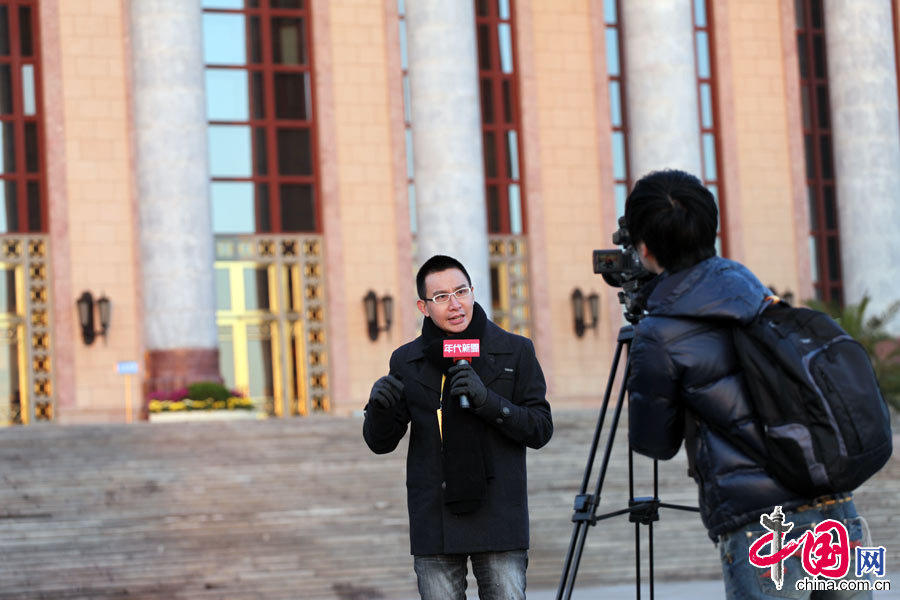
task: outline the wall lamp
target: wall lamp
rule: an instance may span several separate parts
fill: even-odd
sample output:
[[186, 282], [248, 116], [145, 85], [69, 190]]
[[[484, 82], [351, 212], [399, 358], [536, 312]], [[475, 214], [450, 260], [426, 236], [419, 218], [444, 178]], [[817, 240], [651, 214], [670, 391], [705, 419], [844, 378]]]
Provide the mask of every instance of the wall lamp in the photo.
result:
[[[593, 292], [585, 298], [580, 288], [575, 288], [572, 293], [571, 297], [574, 319], [574, 323], [575, 333], [578, 338], [582, 337], [587, 329], [594, 329], [596, 330], [599, 318], [599, 295]], [[585, 319], [585, 299], [587, 302], [591, 320], [591, 324], [586, 324]]]
[[378, 317], [378, 308], [379, 300], [374, 291], [369, 290], [363, 299], [367, 324], [368, 335], [371, 341], [376, 341], [380, 331], [389, 331], [392, 325], [393, 309], [393, 299], [391, 295], [386, 295], [380, 299], [382, 307], [384, 322], [384, 327], [379, 326]]
[[95, 330], [94, 308], [95, 302], [91, 293], [85, 290], [76, 302], [78, 313], [79, 323], [81, 327], [83, 341], [85, 345], [91, 345], [94, 341], [97, 335], [103, 336], [105, 340], [109, 328], [111, 313], [111, 302], [105, 295], [101, 295], [96, 301], [96, 305], [100, 326], [100, 331]]

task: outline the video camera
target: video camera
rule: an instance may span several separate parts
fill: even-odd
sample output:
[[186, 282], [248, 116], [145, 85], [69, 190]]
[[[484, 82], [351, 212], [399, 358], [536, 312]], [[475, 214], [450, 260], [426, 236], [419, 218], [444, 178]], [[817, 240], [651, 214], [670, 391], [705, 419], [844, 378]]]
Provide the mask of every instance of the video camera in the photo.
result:
[[625, 308], [625, 317], [630, 323], [635, 323], [643, 317], [646, 299], [641, 289], [644, 284], [654, 278], [655, 274], [649, 271], [642, 265], [637, 250], [632, 243], [631, 236], [625, 225], [624, 216], [618, 219], [619, 229], [611, 235], [613, 243], [619, 245], [623, 249], [602, 249], [593, 251], [593, 265], [594, 273], [601, 274], [606, 282], [610, 286], [623, 288], [618, 294], [619, 301]]

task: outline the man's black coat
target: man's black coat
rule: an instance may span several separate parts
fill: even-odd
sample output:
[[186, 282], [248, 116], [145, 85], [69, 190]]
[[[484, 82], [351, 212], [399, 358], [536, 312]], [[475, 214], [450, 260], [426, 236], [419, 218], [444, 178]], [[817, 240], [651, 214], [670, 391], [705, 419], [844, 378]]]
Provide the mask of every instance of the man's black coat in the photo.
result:
[[527, 549], [529, 544], [529, 530], [525, 448], [541, 448], [550, 440], [553, 427], [544, 378], [531, 341], [505, 331], [488, 320], [481, 340], [480, 357], [472, 359], [472, 366], [488, 389], [486, 404], [473, 412], [488, 424], [485, 429], [489, 478], [485, 500], [474, 513], [454, 515], [444, 505], [442, 487], [443, 480], [442, 451], [437, 415], [440, 404], [441, 371], [425, 357], [425, 345], [421, 336], [396, 350], [390, 360], [390, 372], [404, 383], [404, 398], [392, 408], [384, 409], [368, 404], [362, 433], [372, 452], [381, 454], [393, 451], [410, 425], [410, 436], [407, 460], [407, 493], [410, 527], [411, 554], [424, 555]]

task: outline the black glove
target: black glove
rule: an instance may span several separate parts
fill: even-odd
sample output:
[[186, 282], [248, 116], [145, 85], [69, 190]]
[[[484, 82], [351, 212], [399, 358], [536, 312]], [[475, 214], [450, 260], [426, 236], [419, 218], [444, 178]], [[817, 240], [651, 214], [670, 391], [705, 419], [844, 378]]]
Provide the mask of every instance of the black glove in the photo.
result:
[[396, 377], [389, 374], [378, 379], [373, 386], [370, 396], [369, 403], [378, 408], [386, 409], [394, 406], [401, 398], [403, 393], [404, 387], [403, 383]]
[[468, 363], [459, 362], [449, 369], [448, 373], [451, 377], [451, 396], [466, 395], [472, 407], [476, 409], [482, 407], [486, 403], [487, 397], [487, 389], [477, 374]]

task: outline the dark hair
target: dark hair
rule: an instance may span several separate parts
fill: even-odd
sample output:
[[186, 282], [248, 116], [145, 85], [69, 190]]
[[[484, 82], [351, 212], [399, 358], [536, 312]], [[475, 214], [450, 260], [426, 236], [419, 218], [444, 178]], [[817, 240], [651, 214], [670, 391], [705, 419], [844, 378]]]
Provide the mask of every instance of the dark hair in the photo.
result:
[[418, 295], [420, 299], [425, 300], [426, 290], [425, 279], [429, 274], [443, 271], [455, 268], [460, 270], [465, 276], [470, 287], [471, 285], [471, 279], [465, 268], [457, 259], [443, 255], [435, 255], [428, 259], [420, 268], [416, 276], [416, 283]]
[[714, 197], [697, 177], [680, 170], [664, 170], [650, 173], [639, 180], [627, 198], [625, 208], [625, 220], [633, 245], [643, 242], [663, 268], [672, 272], [682, 270], [716, 254], [715, 247], [718, 213]]

